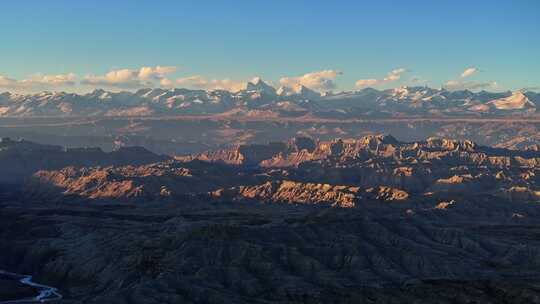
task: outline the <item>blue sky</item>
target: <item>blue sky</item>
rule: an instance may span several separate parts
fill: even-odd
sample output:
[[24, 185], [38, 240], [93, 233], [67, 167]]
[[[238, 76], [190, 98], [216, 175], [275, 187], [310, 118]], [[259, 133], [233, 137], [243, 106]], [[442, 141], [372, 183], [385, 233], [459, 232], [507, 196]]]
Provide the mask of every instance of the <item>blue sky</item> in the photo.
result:
[[[416, 84], [437, 87], [448, 85], [457, 88], [515, 89], [540, 86], [540, 0], [492, 1], [277, 1], [37, 1], [22, 1], [3, 1], [0, 16], [0, 90], [28, 91], [42, 89], [85, 90], [100, 86], [108, 86], [123, 89], [146, 85], [217, 87], [231, 86], [258, 76], [275, 84], [309, 84], [321, 89], [352, 89], [370, 85], [379, 88]], [[165, 73], [158, 69], [141, 80], [140, 68], [157, 66], [177, 68]], [[466, 77], [461, 76], [467, 67], [475, 70]], [[105, 75], [116, 70], [125, 70], [124, 74]]]

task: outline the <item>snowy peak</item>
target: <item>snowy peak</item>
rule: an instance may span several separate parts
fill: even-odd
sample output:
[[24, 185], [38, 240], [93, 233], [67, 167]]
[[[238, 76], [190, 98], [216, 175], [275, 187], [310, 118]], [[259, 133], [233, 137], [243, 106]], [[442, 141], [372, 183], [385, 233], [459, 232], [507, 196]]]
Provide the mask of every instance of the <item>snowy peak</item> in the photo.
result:
[[276, 94], [279, 96], [289, 96], [293, 94], [294, 94], [293, 90], [289, 87], [282, 86], [277, 89]]
[[403, 86], [397, 88], [391, 89], [389, 92], [391, 98], [401, 101], [405, 100], [409, 100], [414, 101], [421, 100], [428, 101], [432, 99], [436, 96], [438, 97], [442, 91], [432, 89], [427, 87], [413, 87]]
[[246, 88], [247, 91], [254, 91], [265, 94], [270, 95], [276, 95], [276, 89], [273, 87], [264, 82], [260, 77], [255, 77], [253, 80], [247, 83]]
[[21, 117], [83, 115], [93, 116], [162, 115], [205, 114], [228, 113], [232, 110], [237, 110], [246, 108], [250, 110], [275, 111], [272, 115], [285, 115], [309, 112], [326, 117], [344, 116], [355, 117], [360, 113], [367, 115], [378, 115], [382, 117], [412, 115], [496, 115], [521, 113], [525, 115], [540, 115], [536, 110], [536, 105], [540, 105], [540, 94], [533, 92], [494, 92], [450, 91], [425, 87], [403, 87], [381, 91], [369, 88], [358, 91], [349, 91], [323, 95], [303, 85], [283, 86], [276, 90], [258, 77], [246, 84], [246, 90], [232, 93], [225, 90], [195, 90], [178, 88], [172, 89], [155, 88], [143, 89], [133, 92], [114, 92], [98, 90], [82, 95], [62, 92], [45, 92], [29, 95], [5, 93], [0, 94], [0, 117]]
[[282, 97], [295, 96], [300, 97], [306, 99], [319, 99], [321, 96], [321, 94], [302, 85], [299, 84], [295, 85], [295, 86], [291, 88], [292, 87], [281, 86], [276, 92], [277, 95]]
[[535, 104], [531, 102], [525, 94], [521, 91], [517, 91], [510, 96], [490, 101], [488, 104], [493, 105], [496, 109], [501, 110], [517, 110], [531, 108], [535, 108]]
[[294, 86], [293, 90], [295, 94], [307, 99], [317, 99], [321, 97], [321, 95], [317, 92], [311, 89], [310, 89], [303, 85], [297, 84], [299, 85]]

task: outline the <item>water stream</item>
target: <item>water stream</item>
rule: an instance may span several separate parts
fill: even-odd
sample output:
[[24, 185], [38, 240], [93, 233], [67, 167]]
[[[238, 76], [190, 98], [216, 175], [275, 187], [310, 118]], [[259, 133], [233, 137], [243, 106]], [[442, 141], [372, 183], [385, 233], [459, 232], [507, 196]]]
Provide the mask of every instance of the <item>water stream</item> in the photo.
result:
[[22, 284], [33, 287], [33, 288], [37, 289], [39, 293], [36, 296], [28, 298], [20, 299], [5, 301], [0, 301], [0, 304], [20, 304], [41, 303], [57, 301], [62, 299], [62, 295], [58, 292], [57, 288], [37, 283], [32, 281], [32, 276], [28, 275], [22, 275], [1, 270], [0, 271], [0, 276], [10, 279], [17, 280]]

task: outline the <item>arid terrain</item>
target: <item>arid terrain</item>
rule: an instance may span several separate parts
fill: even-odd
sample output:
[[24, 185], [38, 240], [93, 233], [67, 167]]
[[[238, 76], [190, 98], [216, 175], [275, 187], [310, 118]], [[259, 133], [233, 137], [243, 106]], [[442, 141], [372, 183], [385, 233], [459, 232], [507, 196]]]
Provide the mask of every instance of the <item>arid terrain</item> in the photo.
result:
[[342, 1], [107, 1], [29, 0], [0, 2], [0, 304], [479, 304], [540, 304], [540, 16], [540, 0]]
[[[24, 141], [3, 139], [0, 143], [0, 164], [3, 168], [0, 213], [0, 268], [13, 273], [33, 275], [33, 281], [56, 287], [63, 297], [61, 303], [402, 303], [540, 303], [540, 224], [537, 219], [540, 214], [540, 152], [537, 145], [507, 148], [484, 146], [472, 141], [434, 137], [413, 141], [401, 141], [390, 135], [377, 134], [326, 140], [303, 136], [263, 143], [236, 144], [189, 154], [159, 155], [142, 148], [124, 148], [110, 152], [94, 149], [69, 149]], [[18, 299], [33, 292], [27, 286], [6, 280], [12, 287], [0, 291], [0, 300]]]
[[493, 93], [410, 87], [383, 90], [365, 89], [356, 91], [322, 94], [304, 87], [275, 89], [258, 78], [239, 91], [171, 89], [144, 89], [134, 92], [112, 92], [97, 90], [87, 94], [51, 93], [0, 95], [0, 229], [0, 302], [25, 299], [34, 304], [42, 300], [71, 303], [540, 303], [540, 137], [539, 94], [529, 91]]
[[283, 120], [276, 118], [194, 117], [182, 116], [168, 119], [159, 117], [149, 118], [134, 117], [106, 118], [24, 118], [0, 119], [0, 135], [16, 139], [20, 138], [43, 144], [50, 144], [76, 148], [83, 147], [99, 147], [105, 151], [111, 151], [123, 147], [136, 146], [143, 147], [157, 154], [178, 155], [186, 155], [233, 146], [239, 144], [266, 143], [272, 141], [285, 141], [295, 136], [317, 138], [323, 140], [355, 138], [371, 134], [391, 134], [401, 141], [414, 141], [435, 137], [463, 140], [472, 140], [479, 144], [502, 148], [519, 149], [532, 148], [540, 142], [540, 118], [514, 117], [480, 118], [443, 118], [432, 117], [422, 118], [356, 119], [345, 120], [333, 119], [295, 119]]

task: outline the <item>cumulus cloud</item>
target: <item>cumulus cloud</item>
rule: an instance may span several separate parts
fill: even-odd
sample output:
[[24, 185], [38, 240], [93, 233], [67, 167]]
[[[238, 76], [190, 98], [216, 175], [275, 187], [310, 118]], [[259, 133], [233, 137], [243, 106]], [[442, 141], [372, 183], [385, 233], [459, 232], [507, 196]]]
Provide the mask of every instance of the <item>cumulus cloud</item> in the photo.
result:
[[166, 66], [157, 66], [155, 67], [142, 67], [138, 70], [134, 69], [124, 69], [112, 70], [104, 75], [87, 75], [81, 82], [81, 84], [86, 85], [111, 87], [122, 88], [128, 88], [151, 87], [156, 85], [156, 82], [170, 83], [165, 77], [169, 74], [176, 72], [176, 67]]
[[209, 82], [207, 79], [202, 76], [198, 75], [194, 75], [196, 76], [192, 76], [176, 79], [176, 84], [183, 87], [189, 87], [194, 88], [203, 89], [207, 87]]
[[240, 81], [232, 80], [227, 78], [223, 79], [208, 79], [199, 75], [195, 75], [191, 76], [177, 79], [176, 82], [177, 85], [182, 87], [202, 89], [211, 90], [225, 90], [235, 92], [246, 88], [246, 81]]
[[76, 75], [73, 73], [66, 74], [50, 75], [45, 75], [37, 74], [33, 76], [29, 79], [22, 81], [28, 83], [31, 85], [55, 86], [74, 86], [76, 83]]
[[297, 77], [284, 77], [279, 80], [280, 84], [287, 87], [294, 87], [300, 85], [302, 85], [311, 89], [324, 92], [324, 91], [328, 91], [336, 88], [335, 80], [337, 76], [342, 75], [342, 72], [334, 70], [322, 70], [324, 71], [319, 71], [305, 74]]
[[496, 89], [499, 87], [497, 82], [494, 81], [490, 82], [465, 81], [454, 80], [451, 80], [447, 82], [446, 82], [443, 87], [448, 90], [454, 91], [457, 90], [475, 90], [492, 89]]
[[246, 82], [233, 80], [229, 79], [225, 78], [227, 79], [215, 79], [210, 82], [210, 89], [218, 89], [231, 91], [235, 92], [246, 88]]
[[466, 78], [471, 76], [475, 74], [479, 71], [478, 68], [474, 67], [469, 67], [462, 72], [461, 77], [462, 78]]
[[381, 79], [361, 79], [356, 82], [356, 86], [360, 88], [365, 87], [369, 87], [378, 86], [394, 82], [401, 79], [402, 74], [406, 72], [406, 69], [402, 68], [398, 68], [393, 70], [387, 74], [387, 76]]
[[70, 86], [74, 86], [76, 83], [76, 75], [72, 73], [66, 74], [49, 75], [39, 74], [35, 74], [25, 79], [19, 80], [5, 76], [0, 75], [0, 87], [5, 89], [14, 90], [24, 90], [31, 91], [47, 89]]
[[382, 84], [382, 80], [374, 79], [362, 79], [357, 81], [356, 81], [355, 85], [358, 87], [369, 87], [376, 86]]
[[163, 79], [166, 75], [171, 74], [176, 72], [177, 68], [173, 66], [158, 66], [154, 67], [144, 67], [140, 68], [138, 78], [147, 80], [148, 79], [156, 79], [158, 80]]
[[122, 69], [118, 70], [113, 70], [109, 72], [104, 75], [87, 75], [80, 83], [84, 85], [99, 86], [109, 87], [128, 88], [133, 88], [145, 86], [153, 84], [149, 81], [140, 80], [138, 76], [138, 71], [129, 69]]
[[15, 79], [10, 78], [6, 76], [0, 75], [0, 87], [5, 88], [9, 88], [14, 86], [18, 84], [18, 81]]
[[172, 87], [174, 83], [169, 79], [167, 78], [163, 78], [159, 80], [159, 84], [161, 87], [168, 88]]
[[477, 81], [467, 80], [464, 78], [468, 78], [474, 75], [481, 70], [476, 67], [467, 67], [461, 74], [457, 79], [450, 80], [443, 84], [443, 88], [453, 91], [458, 90], [470, 90], [474, 91], [477, 90], [498, 89], [499, 87], [498, 83], [494, 81]]

